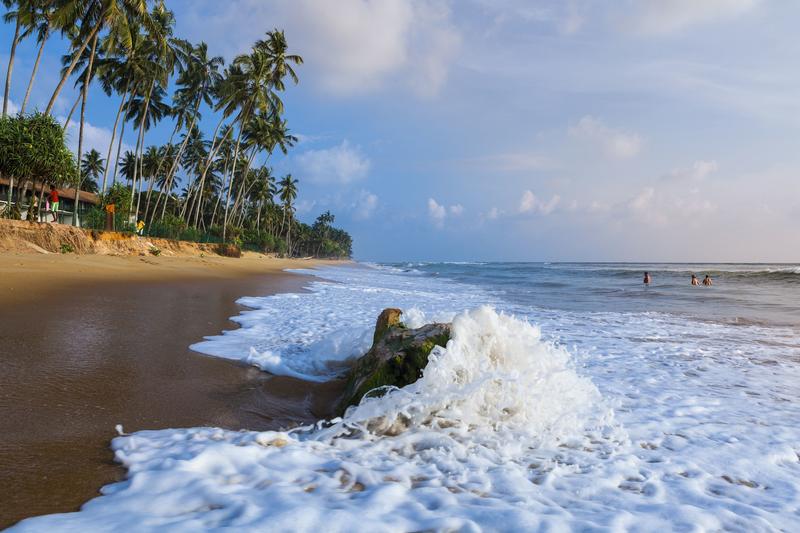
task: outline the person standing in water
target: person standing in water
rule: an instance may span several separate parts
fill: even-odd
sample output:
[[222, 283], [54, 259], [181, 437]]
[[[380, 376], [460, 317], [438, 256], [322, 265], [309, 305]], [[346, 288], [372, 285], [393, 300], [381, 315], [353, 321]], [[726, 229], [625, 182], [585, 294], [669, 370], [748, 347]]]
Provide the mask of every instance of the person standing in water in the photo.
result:
[[651, 277], [649, 273], [650, 272], [645, 272], [644, 275], [643, 283], [648, 287], [651, 282]]
[[699, 280], [695, 274], [692, 274], [691, 277], [691, 285], [694, 286], [699, 286], [700, 284]]
[[712, 286], [712, 280], [709, 275], [706, 275], [702, 283], [705, 286]]

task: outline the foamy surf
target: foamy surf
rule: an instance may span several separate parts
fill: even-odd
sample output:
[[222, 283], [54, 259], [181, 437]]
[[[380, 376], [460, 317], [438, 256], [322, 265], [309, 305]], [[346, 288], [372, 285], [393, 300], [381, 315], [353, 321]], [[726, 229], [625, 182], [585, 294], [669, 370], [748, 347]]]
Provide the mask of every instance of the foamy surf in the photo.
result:
[[567, 351], [541, 339], [539, 329], [525, 322], [484, 307], [455, 317], [452, 338], [446, 347], [435, 349], [421, 379], [408, 387], [367, 399], [334, 422], [287, 432], [232, 432], [209, 428], [141, 432], [114, 440], [115, 457], [129, 469], [129, 480], [104, 488], [104, 495], [88, 503], [80, 513], [43, 517], [22, 522], [19, 531], [53, 528], [81, 530], [192, 530], [224, 527], [244, 530], [345, 531], [473, 530], [484, 528], [525, 529], [535, 526], [566, 524], [567, 506], [553, 514], [551, 497], [545, 489], [553, 472], [573, 473], [589, 467], [574, 454], [577, 450], [600, 449], [611, 455], [624, 437], [594, 385], [575, 371]]
[[[104, 488], [104, 496], [88, 503], [80, 514], [32, 519], [21, 524], [22, 529], [120, 530], [196, 530], [202, 528], [395, 531], [415, 530], [800, 531], [800, 336], [797, 328], [768, 320], [735, 324], [662, 311], [670, 300], [677, 309], [706, 310], [700, 303], [738, 305], [740, 293], [724, 279], [710, 291], [666, 288], [658, 291], [624, 287], [624, 299], [607, 289], [623, 282], [606, 274], [542, 273], [540, 266], [515, 264], [479, 266], [420, 266], [420, 272], [408, 273], [389, 268], [346, 267], [312, 272], [330, 282], [314, 281], [308, 293], [241, 300], [252, 308], [237, 318], [243, 328], [208, 340], [207, 349], [240, 360], [270, 351], [280, 357], [275, 368], [321, 381], [339, 373], [348, 359], [367, 348], [376, 316], [383, 307], [400, 305], [410, 326], [456, 317], [456, 334], [445, 350], [436, 351], [421, 381], [350, 409], [342, 420], [290, 432], [231, 432], [210, 428], [141, 432], [114, 440], [114, 449], [131, 474], [127, 481]], [[747, 300], [746, 313], [760, 312], [765, 300], [792, 314], [793, 285], [781, 285], [779, 301], [768, 291]], [[572, 281], [567, 309], [548, 305], [563, 300], [561, 289], [536, 284], [552, 275]], [[491, 302], [497, 313], [481, 306]]]
[[[244, 297], [237, 302], [250, 308], [232, 319], [240, 325], [239, 329], [223, 332], [191, 346], [193, 350], [209, 355], [247, 362], [273, 374], [291, 376], [310, 381], [327, 381], [341, 374], [349, 361], [364, 354], [370, 348], [375, 318], [385, 307], [399, 307], [405, 310], [410, 321], [417, 315], [417, 322], [424, 319], [448, 321], [460, 310], [492, 302], [491, 298], [477, 287], [467, 290], [462, 286], [442, 281], [416, 277], [410, 280], [398, 275], [395, 269], [361, 268], [330, 268], [322, 270], [296, 272], [318, 275], [326, 280], [309, 282], [306, 294], [281, 294], [265, 297]], [[459, 293], [458, 300], [452, 299], [455, 291]]]

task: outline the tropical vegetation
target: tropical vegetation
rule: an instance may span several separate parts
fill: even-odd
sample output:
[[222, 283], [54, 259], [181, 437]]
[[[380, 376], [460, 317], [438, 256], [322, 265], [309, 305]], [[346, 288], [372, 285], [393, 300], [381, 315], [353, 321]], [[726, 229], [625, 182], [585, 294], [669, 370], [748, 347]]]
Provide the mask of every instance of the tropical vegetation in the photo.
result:
[[[4, 20], [14, 28], [6, 74], [0, 130], [0, 174], [11, 181], [7, 205], [11, 206], [15, 178], [18, 198], [24, 198], [28, 181], [55, 187], [69, 186], [99, 195], [103, 204], [84, 217], [84, 222], [99, 229], [105, 224], [104, 204], [114, 203], [122, 228], [141, 219], [150, 235], [229, 243], [292, 255], [349, 256], [352, 247], [349, 234], [332, 226], [335, 217], [326, 211], [311, 226], [296, 219], [296, 204], [299, 180], [291, 175], [275, 176], [270, 157], [275, 153], [286, 153], [298, 142], [286, 122], [283, 95], [287, 85], [300, 83], [296, 69], [304, 61], [290, 50], [283, 30], [273, 29], [226, 65], [222, 57], [212, 55], [205, 42], [191, 43], [174, 35], [175, 17], [162, 0], [1, 0], [6, 8]], [[86, 111], [92, 103], [89, 90], [94, 85], [116, 101], [110, 142], [104, 154], [95, 149], [84, 151]], [[43, 112], [29, 114], [31, 89], [35, 83], [43, 51], [54, 35], [66, 46], [57, 83]], [[17, 46], [25, 39], [36, 39], [37, 53], [18, 115], [10, 117], [11, 85]], [[77, 92], [63, 125], [56, 122], [53, 111], [58, 98], [71, 81]], [[78, 126], [77, 152], [73, 155], [67, 151], [63, 132], [75, 115]], [[165, 144], [147, 142], [154, 128], [164, 121], [172, 126]], [[202, 130], [205, 123], [214, 125], [210, 133]], [[122, 151], [126, 137], [133, 148]], [[204, 114], [212, 119], [203, 123]]]

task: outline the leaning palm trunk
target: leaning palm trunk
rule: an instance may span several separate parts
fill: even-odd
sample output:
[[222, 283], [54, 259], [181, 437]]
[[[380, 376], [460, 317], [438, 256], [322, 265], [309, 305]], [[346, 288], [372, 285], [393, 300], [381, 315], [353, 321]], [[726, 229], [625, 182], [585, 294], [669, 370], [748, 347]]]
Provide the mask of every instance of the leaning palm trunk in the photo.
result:
[[7, 70], [7, 75], [5, 84], [2, 114], [3, 117], [7, 116], [8, 104], [9, 104], [11, 80], [15, 56], [16, 48], [19, 41], [19, 36], [21, 24], [20, 20], [19, 11], [16, 17], [15, 31], [10, 52]]
[[[165, 149], [165, 154], [160, 159], [154, 174], [151, 178], [149, 185], [146, 200], [145, 211], [143, 219], [148, 222], [148, 216], [152, 191], [156, 180], [160, 173], [162, 166], [168, 155], [167, 151]], [[173, 139], [178, 130], [178, 123], [176, 122], [175, 128], [174, 128], [166, 145], [168, 151], [172, 144]], [[159, 187], [161, 188], [163, 193], [163, 187]], [[163, 183], [166, 184], [166, 179]], [[155, 212], [155, 207], [152, 211]]]
[[[212, 214], [210, 225], [212, 227], [215, 225], [217, 213], [220, 203], [223, 192], [223, 190], [220, 190], [217, 196]], [[227, 174], [229, 162], [229, 155], [230, 154], [226, 155], [223, 173], [223, 179]]]
[[[205, 179], [213, 161], [228, 135], [228, 131], [217, 143], [217, 136], [220, 128], [225, 117], [223, 116], [219, 122], [215, 130], [210, 152], [203, 169], [203, 172], [200, 178], [200, 182], [204, 183]], [[184, 215], [184, 212], [181, 213], [181, 219]]]
[[54, 92], [49, 102], [45, 111], [45, 114], [50, 114], [58, 96], [63, 88], [67, 80], [71, 75], [74, 69], [79, 61], [82, 54], [89, 44], [98, 34], [103, 22], [103, 18], [101, 16], [95, 26], [76, 52], [74, 53], [73, 58], [68, 68], [62, 75], [61, 79]]
[[120, 118], [124, 109], [128, 94], [128, 90], [130, 85], [130, 81], [128, 81], [124, 90], [115, 120], [115, 122], [112, 130], [112, 134], [107, 155], [102, 184], [101, 193], [105, 193], [108, 174], [110, 169], [111, 157], [113, 151], [113, 147]]
[[224, 243], [226, 240], [226, 234], [231, 191], [232, 191], [233, 182], [235, 175], [236, 167], [238, 160], [240, 144], [243, 131], [249, 117], [249, 107], [246, 113], [244, 110], [240, 115], [239, 126], [239, 131], [234, 151], [233, 162], [230, 180], [225, 203], [223, 222], [223, 233], [222, 237]]
[[81, 100], [82, 94], [80, 91], [65, 120], [62, 130], [66, 130], [71, 120], [73, 115], [79, 104]]
[[79, 226], [78, 217], [80, 190], [83, 177], [81, 173], [81, 161], [86, 108], [88, 88], [90, 83], [97, 42], [98, 34], [95, 34], [93, 41], [87, 70], [82, 91], [82, 99], [79, 132], [78, 155], [77, 159], [78, 163], [78, 180], [75, 189], [73, 220], [73, 226]]
[[112, 180], [112, 186], [115, 185], [117, 180], [118, 166], [124, 135], [125, 125], [126, 127], [126, 122], [124, 119], [120, 130], [120, 134], [116, 153], [116, 157], [114, 163], [114, 172]]
[[[155, 83], [155, 78], [151, 82], [145, 102], [143, 111], [139, 126], [139, 135], [137, 139], [137, 152], [140, 158], [139, 163], [134, 165], [134, 178], [132, 184], [132, 193], [135, 193], [136, 189], [137, 177], [141, 180], [141, 172], [144, 146], [144, 126], [148, 111], [149, 111], [149, 105]], [[140, 204], [140, 193], [137, 197], [135, 217], [138, 217], [138, 215]], [[131, 201], [130, 210], [133, 210], [133, 202], [134, 194], [132, 194]]]
[[255, 181], [253, 181], [247, 188], [247, 176], [253, 160], [257, 153], [258, 148], [254, 147], [253, 151], [247, 161], [243, 174], [242, 185], [238, 191], [236, 199], [232, 208], [232, 213], [234, 213], [234, 218], [238, 218], [236, 214], [240, 204], [249, 193], [251, 191]]
[[49, 25], [48, 25], [39, 48], [32, 72], [26, 91], [25, 96], [20, 109], [20, 113], [23, 114], [25, 110], [30, 97], [31, 92], [35, 77], [36, 77], [45, 44], [49, 37]]

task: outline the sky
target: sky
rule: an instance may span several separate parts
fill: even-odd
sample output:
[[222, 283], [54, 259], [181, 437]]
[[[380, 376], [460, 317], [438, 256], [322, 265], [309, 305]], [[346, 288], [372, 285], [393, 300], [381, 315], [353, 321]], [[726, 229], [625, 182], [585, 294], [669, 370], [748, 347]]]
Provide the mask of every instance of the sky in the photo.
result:
[[[699, 261], [800, 262], [800, 41], [795, 37], [800, 3], [771, 0], [233, 0], [167, 0], [177, 19], [176, 34], [193, 42], [207, 41], [211, 53], [231, 60], [272, 28], [284, 28], [290, 50], [303, 56], [299, 85], [288, 88], [284, 97], [289, 128], [301, 139], [288, 155], [268, 160], [279, 176], [289, 172], [299, 180], [298, 216], [308, 223], [326, 209], [336, 214], [336, 224], [353, 234], [355, 258], [373, 261], [463, 260], [532, 261]], [[119, 98], [93, 90], [88, 111], [88, 145], [105, 154]], [[33, 104], [43, 109], [55, 85], [63, 46], [55, 40], [48, 48], [32, 95]], [[12, 102], [21, 101], [36, 52], [33, 42], [21, 44], [12, 79]], [[1, 25], [0, 59], [5, 70], [13, 27]], [[147, 144], [167, 141], [172, 124], [163, 124], [148, 134]], [[77, 93], [65, 91], [55, 110], [65, 116]], [[206, 110], [203, 128], [210, 134], [216, 120]], [[77, 140], [76, 126], [69, 126], [71, 143]]]

